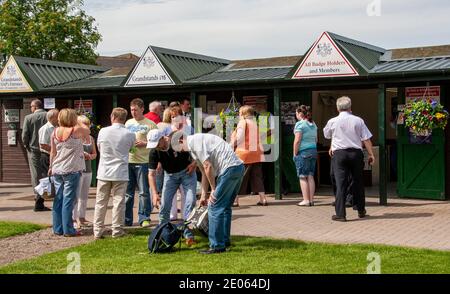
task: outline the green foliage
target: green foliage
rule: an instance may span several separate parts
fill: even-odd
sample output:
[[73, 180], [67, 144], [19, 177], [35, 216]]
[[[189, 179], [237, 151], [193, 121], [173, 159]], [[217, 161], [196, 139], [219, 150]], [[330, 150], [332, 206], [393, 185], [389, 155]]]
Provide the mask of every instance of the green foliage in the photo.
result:
[[208, 248], [208, 240], [204, 238], [198, 238], [199, 244], [193, 248], [189, 248], [184, 245], [167, 254], [149, 254], [147, 247], [148, 230], [138, 230], [123, 238], [117, 239], [107, 238], [88, 244], [49, 254], [36, 258], [23, 261], [0, 268], [0, 273], [65, 273], [67, 269], [67, 255], [72, 252], [78, 252], [81, 257], [81, 274], [108, 273], [117, 274], [141, 273], [160, 274], [276, 274], [309, 273], [354, 273], [365, 274], [369, 263], [366, 256], [373, 251], [379, 254], [382, 261], [381, 270], [382, 274], [391, 273], [450, 273], [450, 251], [437, 251], [378, 245], [342, 245], [318, 243], [308, 243], [295, 240], [281, 240], [269, 238], [263, 238], [232, 236], [232, 248], [227, 253], [205, 256], [196, 251]]
[[240, 106], [235, 97], [233, 92], [231, 99], [226, 109], [222, 109], [219, 115], [219, 120], [216, 121], [216, 129], [220, 130], [219, 135], [225, 140], [231, 136], [231, 134], [236, 128], [239, 121], [239, 110]]
[[84, 1], [76, 0], [2, 0], [0, 4], [0, 53], [8, 55], [15, 55], [52, 60], [88, 64], [95, 64], [96, 56], [95, 49], [101, 40], [101, 36], [95, 24], [95, 19], [84, 12], [82, 8]]
[[405, 106], [404, 114], [405, 116], [405, 125], [414, 133], [420, 134], [438, 128], [444, 129], [446, 127], [449, 116], [449, 113], [444, 109], [442, 105], [435, 101], [431, 99], [422, 99], [417, 101], [409, 103]]
[[217, 129], [221, 130], [220, 134], [219, 135], [224, 139], [229, 138], [230, 137], [232, 132], [236, 129], [239, 119], [239, 110], [238, 108], [234, 109], [228, 108], [226, 110], [222, 110], [219, 114], [219, 119], [216, 123], [217, 125]]
[[27, 223], [13, 222], [9, 222], [1, 221], [0, 224], [0, 238], [4, 238], [13, 236], [18, 235], [29, 233], [45, 228], [45, 227], [40, 225]]

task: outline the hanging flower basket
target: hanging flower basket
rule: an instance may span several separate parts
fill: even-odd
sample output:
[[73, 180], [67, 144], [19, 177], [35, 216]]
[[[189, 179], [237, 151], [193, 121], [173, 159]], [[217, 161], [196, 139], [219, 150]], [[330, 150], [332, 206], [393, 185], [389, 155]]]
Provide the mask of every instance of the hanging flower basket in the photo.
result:
[[85, 109], [81, 98], [80, 100], [79, 107], [76, 112], [77, 112], [77, 115], [83, 115], [87, 117], [90, 121], [91, 123], [90, 127], [91, 135], [96, 138], [99, 132], [102, 127], [100, 124], [97, 124], [96, 115], [95, 117], [94, 113], [89, 111]]
[[404, 113], [405, 117], [405, 126], [408, 127], [411, 133], [416, 136], [427, 136], [431, 135], [433, 129], [445, 129], [449, 118], [449, 114], [440, 103], [434, 100], [430, 99], [424, 99], [409, 103], [405, 107]]
[[235, 129], [237, 125], [239, 118], [239, 104], [236, 99], [233, 92], [231, 99], [226, 109], [221, 111], [219, 114], [219, 122], [218, 127], [220, 134], [221, 137], [225, 139], [228, 138]]

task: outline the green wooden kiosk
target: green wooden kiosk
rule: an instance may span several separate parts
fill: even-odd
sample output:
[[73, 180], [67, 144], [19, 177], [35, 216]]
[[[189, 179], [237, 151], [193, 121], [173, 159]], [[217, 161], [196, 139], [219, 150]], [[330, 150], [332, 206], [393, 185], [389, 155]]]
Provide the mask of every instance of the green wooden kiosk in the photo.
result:
[[[409, 133], [397, 118], [409, 95], [429, 95], [430, 88], [447, 110], [450, 105], [450, 45], [400, 49], [386, 49], [325, 31], [316, 40], [312, 39], [310, 48], [304, 55], [248, 60], [229, 60], [158, 47], [150, 46], [133, 66], [126, 67], [81, 65], [14, 56], [9, 59], [0, 76], [0, 101], [3, 109], [18, 109], [25, 114], [25, 105], [31, 97], [46, 98], [55, 98], [57, 108], [74, 107], [76, 100], [91, 100], [99, 123], [107, 126], [112, 108], [119, 106], [127, 108], [132, 98], [141, 97], [147, 103], [156, 100], [167, 102], [189, 98], [192, 104], [202, 111], [193, 113], [193, 121], [203, 121], [199, 114], [217, 111], [235, 95], [240, 104], [249, 99], [264, 100], [267, 111], [272, 114], [277, 133], [272, 150], [280, 151], [276, 161], [266, 164], [266, 188], [281, 199], [285, 189], [298, 194], [299, 188], [292, 160], [293, 121], [292, 114], [298, 104], [312, 105], [315, 120], [321, 130], [328, 119], [336, 115], [335, 100], [342, 95], [349, 95], [354, 103], [354, 113], [364, 118], [374, 136], [378, 159], [376, 169], [368, 170], [370, 182], [379, 187], [379, 204], [386, 205], [392, 181], [396, 182], [396, 194], [401, 197], [442, 200], [450, 197], [450, 131], [433, 131], [432, 140], [423, 145], [412, 141]], [[14, 161], [3, 157], [0, 161], [0, 181], [12, 181], [11, 172], [27, 174], [26, 157], [20, 142], [11, 146], [3, 138], [0, 142], [0, 154], [15, 154]], [[320, 155], [317, 179], [320, 185], [326, 184], [328, 176], [327, 141], [319, 137]], [[17, 129], [20, 139], [20, 122], [7, 123], [2, 109], [1, 130], [4, 138], [11, 128]]]

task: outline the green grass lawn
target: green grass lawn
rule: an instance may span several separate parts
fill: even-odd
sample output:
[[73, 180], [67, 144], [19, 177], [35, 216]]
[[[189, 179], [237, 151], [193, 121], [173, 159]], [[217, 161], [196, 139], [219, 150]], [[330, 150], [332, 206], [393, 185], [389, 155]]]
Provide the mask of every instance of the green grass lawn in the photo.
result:
[[34, 224], [28, 223], [14, 222], [10, 222], [0, 221], [0, 239], [3, 238], [29, 233], [45, 228], [45, 226]]
[[243, 237], [232, 237], [233, 246], [230, 251], [224, 254], [206, 255], [199, 254], [197, 250], [207, 247], [207, 240], [203, 238], [195, 248], [187, 248], [184, 244], [173, 252], [168, 254], [156, 254], [150, 255], [147, 250], [147, 230], [138, 230], [121, 239], [114, 239], [108, 238], [74, 248], [46, 255], [0, 268], [0, 273], [65, 273], [69, 263], [67, 259], [69, 253], [74, 252], [79, 253], [81, 260], [81, 273], [147, 273], [178, 274], [197, 273], [254, 274], [273, 273], [277, 274], [288, 273], [357, 273], [364, 274], [368, 265], [367, 256], [370, 252], [377, 252], [381, 257], [381, 273], [450, 273], [450, 252], [412, 249], [408, 248], [372, 245], [336, 245], [316, 243], [308, 243], [292, 240], [279, 240], [267, 238]]

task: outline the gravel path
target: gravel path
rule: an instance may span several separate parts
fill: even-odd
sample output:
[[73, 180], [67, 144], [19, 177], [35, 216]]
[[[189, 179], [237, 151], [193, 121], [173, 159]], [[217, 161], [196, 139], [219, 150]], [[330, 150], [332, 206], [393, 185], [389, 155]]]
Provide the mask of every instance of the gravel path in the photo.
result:
[[54, 235], [52, 228], [46, 229], [23, 235], [0, 239], [0, 266], [26, 259], [28, 259], [49, 253], [89, 243], [94, 241], [92, 234], [87, 230], [85, 231], [86, 235], [75, 237], [63, 237]]

